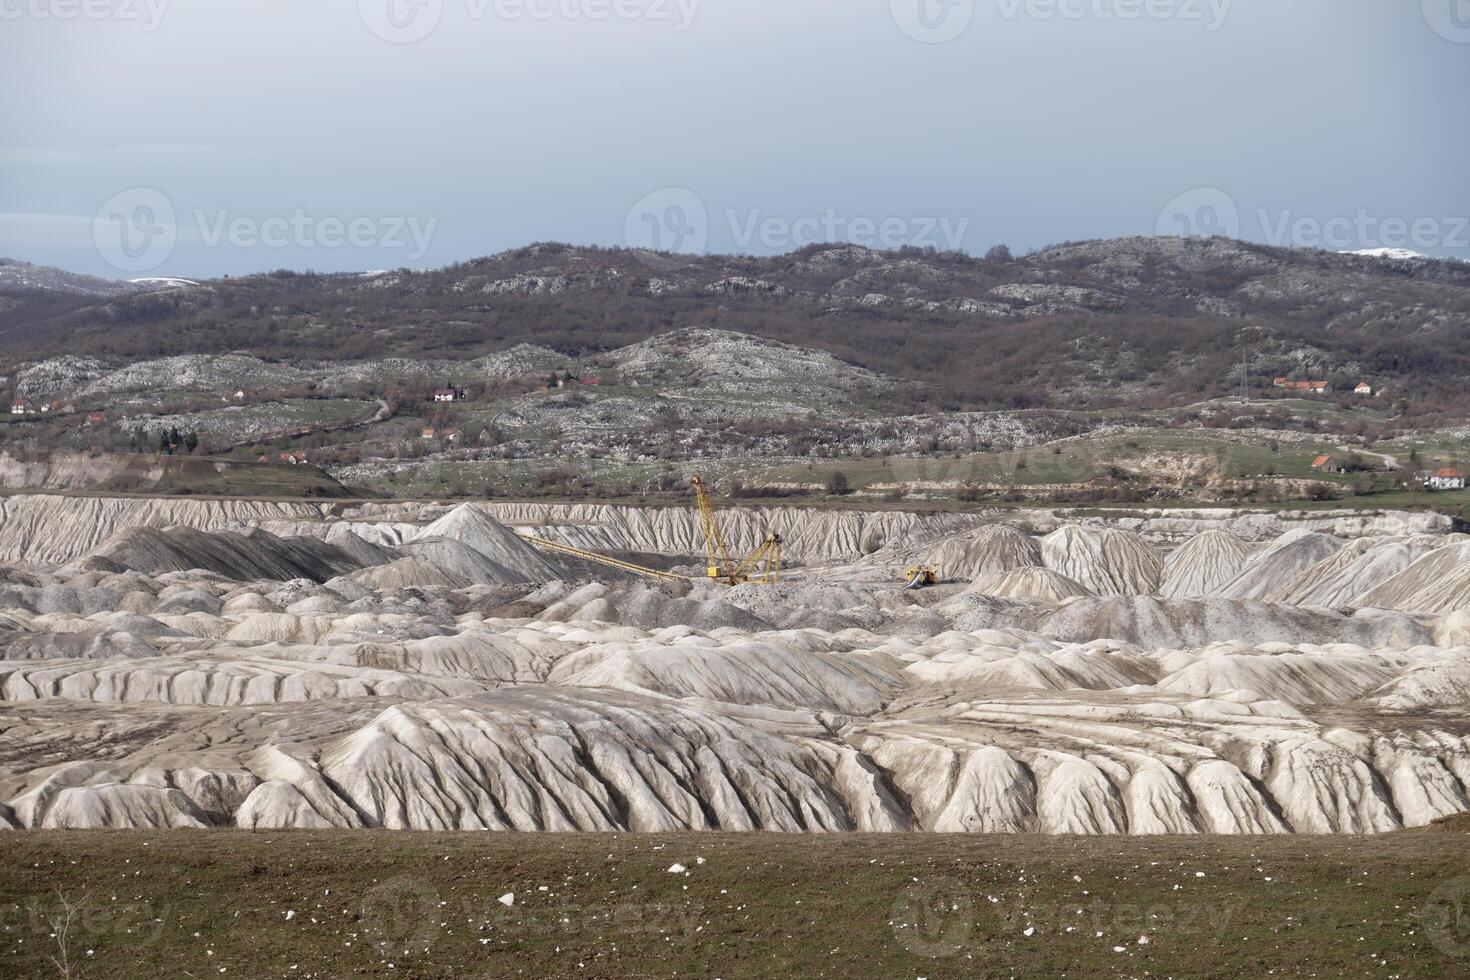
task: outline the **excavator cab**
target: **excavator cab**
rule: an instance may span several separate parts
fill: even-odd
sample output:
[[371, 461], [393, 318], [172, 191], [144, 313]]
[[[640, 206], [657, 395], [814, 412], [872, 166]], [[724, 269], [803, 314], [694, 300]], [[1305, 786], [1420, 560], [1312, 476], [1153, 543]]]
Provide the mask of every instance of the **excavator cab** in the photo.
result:
[[907, 584], [905, 590], [914, 590], [937, 584], [939, 577], [937, 569], [931, 566], [913, 566], [906, 573]]

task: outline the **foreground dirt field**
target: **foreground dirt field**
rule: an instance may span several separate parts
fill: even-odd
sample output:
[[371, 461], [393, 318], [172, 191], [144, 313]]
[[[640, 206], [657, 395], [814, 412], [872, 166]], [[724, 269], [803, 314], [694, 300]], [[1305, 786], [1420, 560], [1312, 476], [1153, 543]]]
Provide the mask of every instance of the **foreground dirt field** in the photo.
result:
[[1186, 838], [1050, 838], [1031, 836], [528, 835], [269, 832], [92, 832], [9, 834], [0, 860], [1, 974], [16, 977], [63, 976], [51, 920], [67, 902], [82, 903], [66, 935], [71, 976], [713, 977], [1267, 976], [1457, 977], [1470, 973], [1470, 823], [1459, 819], [1427, 829], [1374, 837]]

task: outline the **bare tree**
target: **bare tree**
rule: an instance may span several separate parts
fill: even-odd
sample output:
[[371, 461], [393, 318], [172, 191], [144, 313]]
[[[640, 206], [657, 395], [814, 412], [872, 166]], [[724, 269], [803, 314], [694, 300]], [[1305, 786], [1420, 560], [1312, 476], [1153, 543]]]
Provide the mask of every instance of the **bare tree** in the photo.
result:
[[82, 909], [88, 901], [88, 894], [84, 894], [80, 900], [74, 903], [57, 887], [56, 892], [60, 907], [48, 916], [48, 921], [58, 948], [58, 954], [50, 958], [57, 969], [62, 980], [70, 980], [77, 975], [71, 961], [70, 940], [71, 929]]

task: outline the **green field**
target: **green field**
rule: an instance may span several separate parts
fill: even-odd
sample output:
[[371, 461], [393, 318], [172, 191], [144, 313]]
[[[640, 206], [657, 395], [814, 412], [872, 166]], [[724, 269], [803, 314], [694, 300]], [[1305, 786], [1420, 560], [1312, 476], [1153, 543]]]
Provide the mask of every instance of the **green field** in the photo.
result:
[[219, 832], [10, 833], [0, 865], [0, 973], [16, 977], [56, 976], [60, 946], [51, 920], [78, 902], [65, 942], [73, 976], [400, 977], [867, 977], [1114, 976], [1254, 977], [1283, 976], [1464, 977], [1470, 970], [1470, 823], [1375, 837], [1070, 838], [939, 835], [572, 835]]
[[1273, 476], [1346, 482], [1351, 478], [1317, 473], [1310, 465], [1318, 454], [1342, 454], [1334, 441], [1290, 443], [1273, 448], [1269, 443], [1230, 439], [1195, 430], [1155, 430], [1115, 435], [1082, 437], [1012, 452], [878, 459], [850, 459], [784, 464], [752, 472], [755, 478], [768, 481], [821, 483], [836, 469], [845, 473], [855, 488], [899, 482], [918, 483], [971, 483], [982, 485], [1040, 486], [1079, 483], [1104, 477], [1111, 467], [1122, 466], [1152, 455], [1175, 454], [1212, 458], [1223, 476], [1237, 478]]

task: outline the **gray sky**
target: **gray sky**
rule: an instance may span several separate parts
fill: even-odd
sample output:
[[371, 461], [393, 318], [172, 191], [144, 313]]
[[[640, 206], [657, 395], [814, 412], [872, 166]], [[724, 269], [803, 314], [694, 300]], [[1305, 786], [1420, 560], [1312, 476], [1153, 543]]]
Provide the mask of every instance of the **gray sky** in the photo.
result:
[[110, 276], [235, 274], [281, 267], [339, 270], [436, 266], [539, 240], [769, 253], [828, 238], [983, 250], [1000, 241], [1019, 251], [1068, 239], [1186, 230], [1337, 249], [1391, 246], [1470, 259], [1469, 0], [497, 0], [0, 0], [0, 78], [5, 94], [0, 140], [0, 254]]

